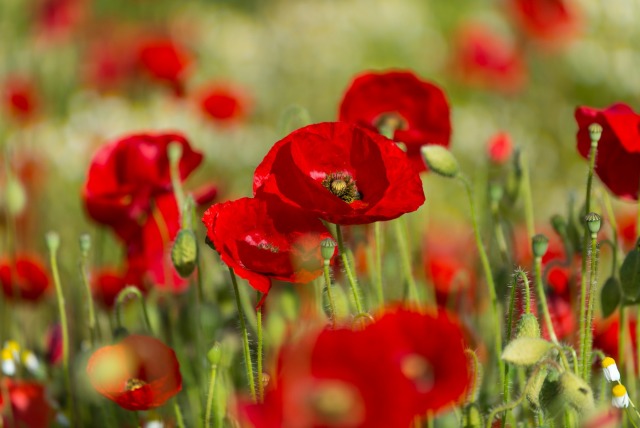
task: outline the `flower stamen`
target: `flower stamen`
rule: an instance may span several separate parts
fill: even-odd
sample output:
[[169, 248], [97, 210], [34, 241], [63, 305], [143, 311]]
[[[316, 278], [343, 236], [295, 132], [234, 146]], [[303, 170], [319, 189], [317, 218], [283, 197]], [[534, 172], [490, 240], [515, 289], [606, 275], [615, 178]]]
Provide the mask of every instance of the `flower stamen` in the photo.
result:
[[125, 388], [126, 391], [134, 391], [141, 388], [147, 384], [147, 382], [137, 378], [131, 378], [126, 381]]
[[357, 200], [361, 200], [361, 194], [357, 189], [356, 184], [351, 175], [345, 172], [333, 173], [327, 175], [322, 182], [322, 185], [333, 194], [349, 204]]

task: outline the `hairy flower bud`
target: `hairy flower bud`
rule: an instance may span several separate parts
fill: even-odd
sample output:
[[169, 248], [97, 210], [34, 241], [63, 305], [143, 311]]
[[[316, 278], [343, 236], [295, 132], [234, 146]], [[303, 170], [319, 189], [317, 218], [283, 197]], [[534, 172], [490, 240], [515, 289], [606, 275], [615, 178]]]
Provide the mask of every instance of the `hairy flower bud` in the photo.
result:
[[537, 319], [535, 315], [528, 313], [530, 314], [523, 314], [520, 319], [517, 326], [516, 338], [526, 337], [531, 338], [540, 338], [541, 335], [540, 331], [540, 327]]
[[194, 232], [189, 229], [181, 229], [176, 236], [171, 252], [171, 257], [173, 265], [180, 276], [184, 278], [188, 277], [194, 270], [197, 263], [198, 251], [196, 239]]
[[449, 150], [442, 146], [438, 145], [426, 145], [421, 147], [421, 152], [424, 160], [429, 169], [438, 174], [444, 177], [452, 178], [457, 176], [459, 173], [459, 165], [457, 160]]

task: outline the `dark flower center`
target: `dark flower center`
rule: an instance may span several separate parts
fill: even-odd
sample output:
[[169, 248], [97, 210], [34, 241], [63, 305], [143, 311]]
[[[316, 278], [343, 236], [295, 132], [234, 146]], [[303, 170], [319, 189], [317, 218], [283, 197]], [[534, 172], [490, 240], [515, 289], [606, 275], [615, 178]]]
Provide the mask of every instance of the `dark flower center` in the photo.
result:
[[357, 189], [356, 184], [351, 175], [345, 172], [333, 173], [327, 175], [322, 182], [322, 185], [333, 194], [348, 204], [361, 199], [361, 194]]
[[126, 381], [125, 388], [126, 391], [133, 391], [141, 388], [148, 383], [140, 379], [136, 378], [131, 378]]
[[408, 128], [408, 124], [406, 120], [400, 114], [396, 113], [383, 113], [375, 119], [373, 124], [380, 132], [384, 134], [389, 133], [392, 137], [396, 130], [405, 130]]

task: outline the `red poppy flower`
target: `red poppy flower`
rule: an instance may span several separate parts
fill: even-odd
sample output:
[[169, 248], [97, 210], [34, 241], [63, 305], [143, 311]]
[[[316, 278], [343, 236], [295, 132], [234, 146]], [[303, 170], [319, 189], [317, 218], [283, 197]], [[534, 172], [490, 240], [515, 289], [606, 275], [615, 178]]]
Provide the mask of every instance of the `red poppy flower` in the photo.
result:
[[179, 368], [179, 364], [174, 351], [155, 338], [141, 335], [130, 335], [117, 344], [103, 347], [95, 351], [88, 361], [87, 372], [91, 383], [97, 392], [124, 408], [130, 410], [145, 410], [161, 406], [182, 389], [182, 380]]
[[[101, 91], [114, 90], [122, 86], [135, 74], [136, 66], [136, 56], [134, 51], [131, 47], [131, 35], [126, 33], [127, 30], [120, 27], [110, 27], [103, 31], [100, 31], [100, 35], [89, 46], [83, 58], [84, 62], [83, 69], [85, 79], [90, 86]], [[126, 36], [122, 36], [123, 32]], [[117, 38], [113, 38], [115, 34]]]
[[443, 314], [433, 316], [402, 309], [392, 309], [385, 312], [379, 320], [361, 330], [342, 329], [321, 331], [317, 336], [306, 334], [300, 343], [285, 346], [279, 358], [276, 386], [268, 390], [263, 404], [242, 406], [241, 413], [257, 428], [275, 428], [295, 423], [307, 427], [324, 427], [328, 426], [357, 428], [408, 427], [415, 416], [423, 415], [428, 411], [435, 412], [459, 400], [468, 386], [470, 378], [460, 328]]
[[132, 285], [140, 289], [143, 293], [147, 290], [145, 281], [143, 280], [144, 267], [139, 263], [129, 261], [126, 272], [122, 273], [114, 269], [103, 269], [96, 273], [92, 282], [92, 293], [95, 301], [108, 309], [113, 308], [116, 299], [119, 293], [127, 286]]
[[488, 151], [489, 159], [495, 164], [503, 164], [508, 161], [512, 154], [513, 150], [513, 144], [510, 135], [505, 132], [500, 132], [491, 137], [488, 143]]
[[588, 127], [593, 123], [599, 123], [603, 129], [601, 137], [598, 144], [595, 171], [603, 183], [608, 187], [611, 192], [621, 198], [637, 200], [640, 187], [640, 115], [636, 114], [628, 105], [618, 103], [603, 109], [597, 109], [589, 107], [580, 107], [576, 109], [575, 117], [579, 127], [577, 134], [578, 148], [579, 153], [586, 159], [588, 159], [590, 147], [590, 139]]
[[527, 79], [527, 74], [525, 64], [518, 51], [505, 40], [487, 28], [476, 24], [466, 24], [458, 35], [454, 59], [454, 68], [460, 79], [471, 85], [508, 92], [517, 92], [523, 87]]
[[5, 111], [16, 120], [25, 121], [33, 118], [38, 108], [37, 92], [32, 82], [22, 78], [12, 78], [4, 82], [3, 95], [2, 103]]
[[218, 123], [231, 123], [236, 122], [242, 119], [247, 115], [249, 107], [249, 101], [247, 96], [241, 89], [230, 85], [218, 84], [213, 84], [201, 90], [199, 97], [199, 106], [201, 111], [209, 118]]
[[417, 171], [424, 171], [426, 167], [420, 152], [420, 146], [428, 144], [436, 144], [448, 147], [450, 143], [451, 131], [450, 108], [444, 92], [437, 86], [429, 82], [421, 80], [412, 72], [404, 71], [394, 71], [382, 73], [366, 73], [356, 77], [345, 93], [340, 106], [339, 120], [360, 125], [376, 131], [387, 120], [396, 120], [398, 124], [394, 133], [394, 140], [406, 144], [407, 153]]
[[518, 26], [531, 37], [538, 40], [548, 42], [561, 42], [570, 38], [576, 34], [580, 23], [578, 13], [575, 2], [570, 0], [508, 0], [508, 7]]
[[179, 95], [182, 91], [182, 85], [184, 76], [191, 62], [191, 58], [184, 48], [169, 38], [153, 38], [142, 41], [138, 49], [138, 59], [140, 67], [144, 73], [156, 80], [167, 83], [176, 90]]
[[619, 230], [620, 237], [622, 242], [623, 248], [627, 251], [631, 250], [635, 245], [639, 236], [638, 234], [637, 221], [637, 213], [633, 210], [626, 213], [622, 213], [617, 217], [617, 221]]
[[391, 361], [403, 375], [407, 390], [411, 391], [412, 395], [404, 395], [405, 399], [412, 402], [415, 415], [424, 415], [428, 412], [435, 413], [458, 402], [463, 396], [470, 384], [471, 378], [466, 357], [464, 353], [465, 346], [462, 331], [458, 323], [443, 312], [431, 315], [401, 308], [386, 310], [376, 322], [367, 327], [374, 336], [387, 342], [385, 348]]
[[181, 178], [185, 178], [202, 162], [202, 154], [193, 150], [184, 136], [176, 133], [164, 133], [160, 134], [133, 134], [113, 141], [102, 147], [93, 157], [83, 191], [83, 198], [88, 214], [96, 221], [111, 227], [125, 241], [135, 234], [151, 212], [153, 197], [172, 191], [167, 151], [168, 143], [175, 142], [182, 145], [183, 153], [179, 167]]
[[[561, 340], [571, 340], [575, 334], [577, 327], [577, 323], [575, 315], [568, 300], [564, 297], [553, 293], [547, 295], [548, 306], [551, 319], [557, 338]], [[543, 335], [546, 339], [550, 339], [545, 323], [542, 323], [541, 326]]]
[[[616, 313], [606, 320], [598, 319], [594, 320], [593, 345], [594, 349], [599, 349], [607, 356], [611, 357], [618, 362], [619, 358], [619, 315]], [[637, 361], [637, 347], [636, 345], [637, 337], [635, 333], [636, 329], [636, 319], [631, 319], [627, 321], [627, 346], [632, 347], [634, 361]], [[636, 366], [636, 371], [639, 369]]]
[[304, 209], [329, 222], [346, 225], [371, 223], [377, 221], [394, 219], [405, 213], [414, 211], [423, 204], [425, 199], [419, 175], [412, 167], [406, 154], [388, 139], [378, 134], [348, 123], [339, 122], [310, 125], [293, 132], [275, 144], [257, 168], [254, 175], [254, 192], [256, 196], [267, 194], [275, 195], [289, 205]]
[[45, 354], [46, 360], [51, 366], [56, 365], [62, 362], [63, 350], [63, 341], [62, 332], [60, 324], [52, 324], [47, 330], [45, 337], [45, 345], [46, 352]]
[[0, 280], [2, 287], [3, 294], [9, 299], [14, 299], [26, 301], [37, 301], [44, 297], [50, 286], [50, 280], [45, 268], [37, 258], [27, 255], [18, 255], [14, 262], [8, 259], [0, 260]]
[[1, 380], [2, 382], [1, 391], [8, 391], [8, 396], [11, 407], [12, 420], [8, 416], [8, 403], [5, 402], [5, 394], [0, 394], [0, 425], [9, 428], [27, 427], [38, 428], [44, 428], [49, 426], [53, 421], [55, 413], [53, 408], [47, 399], [44, 385], [33, 381], [15, 380], [6, 377]]
[[202, 220], [207, 228], [207, 236], [222, 259], [237, 275], [248, 280], [251, 286], [263, 293], [268, 293], [272, 279], [296, 283], [308, 283], [322, 273], [323, 259], [320, 252], [320, 244], [322, 240], [331, 236], [320, 220], [299, 209], [293, 208], [273, 199], [242, 198], [237, 200], [213, 205], [205, 212]]
[[39, 0], [36, 5], [35, 16], [37, 26], [42, 35], [42, 39], [48, 41], [55, 39], [65, 38], [77, 27], [85, 14], [86, 5], [84, 0]]

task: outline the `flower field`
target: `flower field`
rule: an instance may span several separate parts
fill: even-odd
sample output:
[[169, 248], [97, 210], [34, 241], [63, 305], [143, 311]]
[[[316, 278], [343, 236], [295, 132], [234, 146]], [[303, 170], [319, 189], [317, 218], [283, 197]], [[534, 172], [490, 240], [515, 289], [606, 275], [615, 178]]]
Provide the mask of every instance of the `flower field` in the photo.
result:
[[640, 427], [640, 169], [640, 47], [640, 0], [456, 0], [190, 0], [2, 0], [0, 12], [0, 428], [94, 427], [337, 428]]

